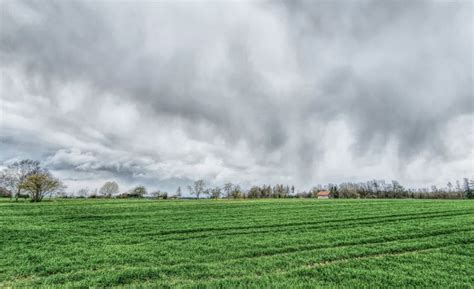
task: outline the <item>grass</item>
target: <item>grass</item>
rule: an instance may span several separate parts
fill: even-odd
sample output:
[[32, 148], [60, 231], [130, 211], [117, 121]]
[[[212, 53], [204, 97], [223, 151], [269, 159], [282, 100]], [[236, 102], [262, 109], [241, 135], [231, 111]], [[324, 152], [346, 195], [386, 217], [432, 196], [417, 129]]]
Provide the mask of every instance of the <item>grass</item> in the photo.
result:
[[334, 286], [357, 287], [451, 287], [472, 288], [474, 283], [474, 201], [449, 200], [335, 200], [288, 199], [284, 200], [209, 201], [93, 200], [58, 200], [39, 203], [0, 201], [0, 287], [37, 287], [41, 286], [84, 287], [120, 286], [129, 287], [279, 287], [284, 288]]

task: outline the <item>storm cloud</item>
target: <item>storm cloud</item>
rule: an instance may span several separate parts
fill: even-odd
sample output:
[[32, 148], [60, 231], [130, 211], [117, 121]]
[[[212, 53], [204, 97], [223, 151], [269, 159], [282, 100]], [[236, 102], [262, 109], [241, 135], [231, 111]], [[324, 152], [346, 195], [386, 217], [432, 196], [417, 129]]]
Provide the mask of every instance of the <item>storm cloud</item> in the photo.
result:
[[222, 2], [84, 1], [2, 1], [0, 26], [1, 96], [1, 161], [5, 164], [19, 158], [37, 158], [74, 187], [98, 185], [105, 180], [115, 179], [125, 185], [141, 183], [168, 189], [201, 177], [214, 185], [232, 181], [247, 185], [269, 183], [291, 183], [303, 188], [320, 183], [377, 179], [397, 179], [410, 186], [440, 184], [474, 174], [473, 5], [471, 1], [267, 1]]

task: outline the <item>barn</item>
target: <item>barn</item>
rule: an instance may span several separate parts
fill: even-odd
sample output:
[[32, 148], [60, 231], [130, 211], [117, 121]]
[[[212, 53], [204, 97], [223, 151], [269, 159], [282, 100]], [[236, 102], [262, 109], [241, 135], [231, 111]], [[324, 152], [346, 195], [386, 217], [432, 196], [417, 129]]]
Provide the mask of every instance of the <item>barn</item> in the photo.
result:
[[331, 192], [325, 191], [321, 191], [317, 193], [317, 198], [320, 199], [329, 199], [330, 193]]

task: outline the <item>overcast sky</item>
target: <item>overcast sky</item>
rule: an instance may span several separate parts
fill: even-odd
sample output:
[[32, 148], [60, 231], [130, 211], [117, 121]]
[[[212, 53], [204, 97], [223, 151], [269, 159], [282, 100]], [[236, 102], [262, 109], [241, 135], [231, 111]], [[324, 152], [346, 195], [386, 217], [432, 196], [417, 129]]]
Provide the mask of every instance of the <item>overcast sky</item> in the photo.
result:
[[177, 186], [200, 178], [217, 185], [230, 181], [246, 186], [274, 183], [294, 184], [300, 190], [318, 184], [375, 179], [398, 180], [406, 186], [442, 185], [474, 174], [473, 5], [471, 1], [193, 1], [1, 1], [0, 23], [1, 114], [0, 161], [2, 165], [24, 158], [38, 159], [73, 190], [83, 187], [97, 187], [107, 180], [116, 180], [123, 190], [137, 183], [174, 192]]

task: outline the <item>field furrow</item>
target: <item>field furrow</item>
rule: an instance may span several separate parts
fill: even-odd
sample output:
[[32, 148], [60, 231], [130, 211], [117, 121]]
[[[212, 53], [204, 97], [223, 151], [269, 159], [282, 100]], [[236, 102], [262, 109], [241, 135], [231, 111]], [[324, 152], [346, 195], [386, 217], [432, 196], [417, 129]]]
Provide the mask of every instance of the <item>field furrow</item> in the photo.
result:
[[474, 230], [474, 201], [410, 200], [290, 200], [216, 201], [79, 200], [46, 201], [40, 204], [21, 202], [0, 201], [0, 287], [37, 287], [41, 286], [92, 287], [102, 286], [203, 287], [267, 287], [362, 286], [369, 283], [373, 287], [396, 286], [444, 287], [448, 286], [469, 287], [473, 282]]

